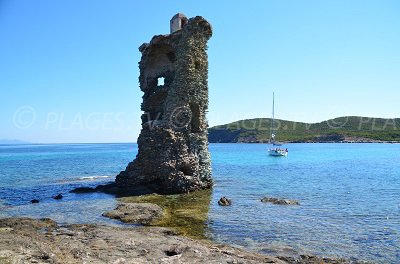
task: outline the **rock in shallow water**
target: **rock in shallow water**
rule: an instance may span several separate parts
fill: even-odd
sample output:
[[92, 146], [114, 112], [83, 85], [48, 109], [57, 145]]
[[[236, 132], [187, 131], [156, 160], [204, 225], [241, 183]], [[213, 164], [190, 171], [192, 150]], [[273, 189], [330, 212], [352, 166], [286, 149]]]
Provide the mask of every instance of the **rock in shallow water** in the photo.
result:
[[59, 200], [63, 198], [63, 195], [61, 194], [59, 194], [55, 196], [54, 195], [53, 199]]
[[147, 225], [154, 221], [160, 219], [163, 215], [163, 209], [159, 206], [154, 204], [148, 203], [121, 203], [113, 210], [102, 214], [103, 216], [108, 217], [113, 219], [117, 219], [125, 223], [134, 223]]
[[76, 193], [80, 194], [85, 193], [91, 193], [96, 192], [96, 189], [91, 187], [78, 187], [70, 191], [70, 193]]
[[299, 201], [293, 200], [282, 198], [275, 198], [269, 197], [265, 197], [261, 199], [261, 202], [267, 203], [271, 203], [279, 205], [300, 205]]
[[229, 199], [225, 197], [221, 197], [219, 201], [218, 200], [218, 205], [223, 206], [230, 206], [232, 203], [233, 202]]

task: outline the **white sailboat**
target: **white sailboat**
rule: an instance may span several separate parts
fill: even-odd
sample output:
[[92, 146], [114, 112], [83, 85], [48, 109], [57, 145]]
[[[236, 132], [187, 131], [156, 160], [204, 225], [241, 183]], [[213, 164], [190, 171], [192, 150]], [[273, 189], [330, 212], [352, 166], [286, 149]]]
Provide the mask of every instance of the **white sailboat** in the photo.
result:
[[268, 150], [269, 155], [272, 156], [287, 156], [288, 154], [288, 150], [286, 147], [285, 149], [280, 146], [282, 145], [277, 142], [275, 142], [275, 135], [276, 137], [274, 130], [275, 130], [274, 123], [274, 92], [273, 94], [273, 101], [272, 114], [271, 127], [270, 136], [270, 140], [269, 140], [272, 145]]

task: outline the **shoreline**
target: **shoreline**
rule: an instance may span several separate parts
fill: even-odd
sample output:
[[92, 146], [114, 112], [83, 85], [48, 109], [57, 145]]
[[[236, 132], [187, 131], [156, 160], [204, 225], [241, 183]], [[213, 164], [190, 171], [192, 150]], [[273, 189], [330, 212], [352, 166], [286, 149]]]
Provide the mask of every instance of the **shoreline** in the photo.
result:
[[[283, 253], [279, 255], [270, 255], [230, 244], [222, 244], [215, 241], [204, 234], [211, 193], [207, 190], [177, 195], [160, 195], [154, 194], [127, 196], [118, 196], [113, 185], [100, 185], [96, 188], [84, 189], [91, 192], [113, 193], [119, 204], [129, 204], [134, 206], [127, 213], [123, 212], [127, 217], [135, 216], [128, 221], [118, 218], [120, 225], [116, 225], [104, 223], [99, 224], [91, 222], [84, 224], [60, 224], [49, 218], [40, 218], [18, 217], [0, 218], [0, 263], [14, 263], [19, 262], [42, 263], [144, 263], [268, 263], [285, 264], [289, 263], [304, 264], [365, 264], [369, 262], [325, 256], [303, 255], [299, 252]], [[149, 216], [148, 205], [160, 207], [162, 218], [154, 214]], [[144, 210], [134, 211], [138, 204], [145, 206]], [[147, 217], [144, 222], [137, 221], [142, 215]], [[113, 218], [105, 215], [110, 212], [102, 212], [104, 217]], [[117, 206], [113, 211], [119, 211]]]
[[350, 260], [301, 255], [297, 257], [271, 256], [256, 253], [228, 245], [219, 244], [212, 242], [197, 240], [178, 235], [169, 229], [160, 227], [148, 227], [144, 226], [132, 227], [115, 227], [107, 225], [87, 224], [59, 225], [49, 218], [38, 219], [12, 217], [0, 219], [0, 263], [23, 263], [27, 262], [32, 263], [121, 263], [248, 263], [269, 263], [284, 264], [288, 263], [309, 264], [325, 263], [330, 264], [359, 263], [368, 263]]

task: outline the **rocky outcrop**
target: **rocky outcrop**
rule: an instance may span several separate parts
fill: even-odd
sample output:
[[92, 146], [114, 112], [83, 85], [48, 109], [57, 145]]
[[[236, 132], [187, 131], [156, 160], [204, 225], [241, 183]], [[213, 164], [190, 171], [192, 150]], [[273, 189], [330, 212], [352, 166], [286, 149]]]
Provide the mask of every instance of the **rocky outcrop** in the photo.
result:
[[334, 133], [330, 133], [332, 134], [319, 135], [313, 138], [312, 141], [315, 142], [328, 143], [343, 142], [345, 138], [345, 136], [341, 134]]
[[332, 264], [359, 263], [355, 261], [349, 261], [338, 259], [331, 259], [307, 256], [300, 256], [296, 258], [286, 257], [272, 257], [242, 250], [234, 247], [203, 242], [175, 235], [166, 228], [151, 228], [147, 227], [123, 228], [90, 224], [61, 226], [49, 219], [36, 220], [25, 218], [11, 218], [7, 219], [0, 219], [0, 263], [61, 263], [65, 264], [80, 263], [255, 263], [267, 263], [284, 264], [288, 263], [307, 264], [327, 263]]
[[301, 203], [297, 202], [299, 201], [293, 200], [282, 198], [275, 198], [269, 197], [265, 197], [261, 199], [261, 202], [268, 203], [270, 203], [280, 205], [298, 205]]
[[145, 186], [141, 185], [135, 186], [130, 187], [129, 189], [117, 186], [115, 182], [114, 182], [106, 184], [100, 185], [99, 185], [95, 187], [78, 187], [73, 189], [69, 191], [70, 193], [83, 194], [101, 192], [114, 195], [118, 197], [133, 196], [149, 194], [154, 192], [154, 191]]
[[[116, 183], [119, 187], [130, 188], [139, 185], [147, 186], [156, 192], [165, 194], [186, 192], [212, 187], [210, 159], [208, 148], [208, 142], [206, 112], [208, 108], [208, 77], [207, 42], [212, 34], [211, 25], [203, 18], [198, 16], [178, 23], [182, 28], [174, 28], [171, 34], [154, 36], [150, 42], [144, 44], [139, 47], [142, 57], [139, 64], [140, 72], [139, 80], [141, 90], [144, 94], [141, 109], [144, 113], [142, 117], [142, 128], [138, 141], [138, 153], [135, 160], [129, 164], [116, 178]], [[183, 19], [182, 13], [174, 19]]]
[[92, 193], [97, 192], [98, 189], [91, 187], [77, 187], [70, 191], [70, 193], [75, 193], [79, 194], [88, 193]]
[[117, 219], [125, 223], [132, 223], [148, 225], [152, 222], [157, 220], [163, 216], [163, 212], [162, 208], [155, 204], [147, 203], [120, 203], [114, 210], [104, 213], [103, 212], [103, 216], [108, 217], [113, 219]]

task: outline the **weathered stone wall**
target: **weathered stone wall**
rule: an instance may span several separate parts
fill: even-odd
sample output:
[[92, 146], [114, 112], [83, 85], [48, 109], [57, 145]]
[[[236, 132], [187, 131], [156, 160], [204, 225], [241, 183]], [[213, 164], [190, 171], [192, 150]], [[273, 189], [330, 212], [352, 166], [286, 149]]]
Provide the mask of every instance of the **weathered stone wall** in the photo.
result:
[[[171, 34], [154, 36], [151, 41], [140, 46], [142, 57], [139, 64], [140, 72], [139, 80], [141, 89], [144, 93], [141, 108], [144, 113], [142, 117], [142, 128], [138, 141], [139, 150], [136, 159], [127, 166], [126, 170], [121, 172], [116, 178], [116, 182], [119, 187], [127, 187], [139, 185], [144, 185], [160, 193], [178, 193], [192, 191], [198, 189], [210, 188], [212, 184], [211, 176], [210, 155], [208, 149], [207, 121], [206, 114], [208, 107], [208, 76], [207, 43], [212, 34], [211, 25], [203, 18], [198, 16], [188, 20], [181, 29]], [[160, 80], [163, 76], [164, 84], [160, 86]]]
[[187, 18], [183, 14], [179, 13], [172, 17], [172, 19], [170, 21], [170, 33], [172, 33], [176, 32], [176, 31], [181, 29], [187, 22]]

